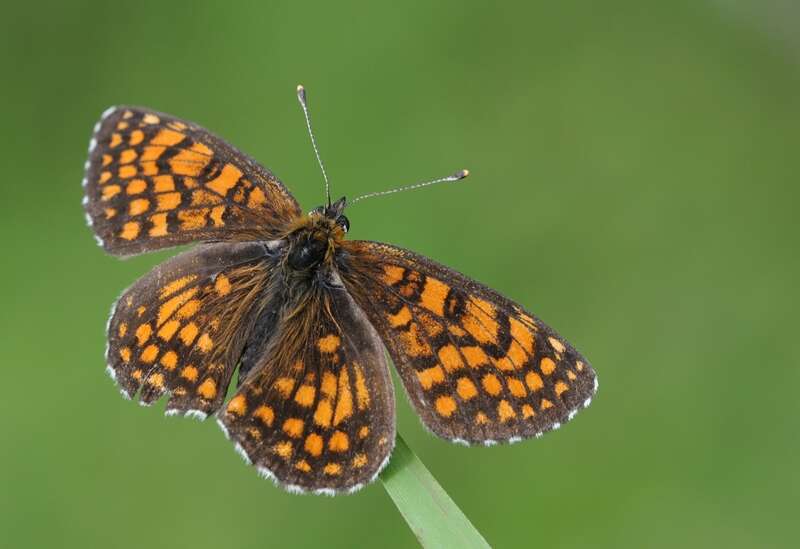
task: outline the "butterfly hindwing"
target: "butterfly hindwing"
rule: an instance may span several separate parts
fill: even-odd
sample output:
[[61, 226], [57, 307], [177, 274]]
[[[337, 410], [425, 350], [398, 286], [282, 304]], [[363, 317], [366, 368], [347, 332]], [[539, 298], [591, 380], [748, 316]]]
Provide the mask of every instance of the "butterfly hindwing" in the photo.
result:
[[201, 240], [269, 240], [301, 213], [298, 204], [286, 188], [271, 172], [208, 131], [192, 123], [161, 113], [135, 107], [117, 107], [107, 110], [96, 126], [91, 142], [84, 181], [84, 210], [99, 242], [108, 252], [118, 255], [129, 255]]
[[167, 414], [192, 414], [202, 417], [217, 409], [221, 404], [255, 318], [264, 301], [264, 292], [274, 266], [274, 260], [264, 243], [206, 243], [160, 264], [124, 292], [113, 308], [108, 327], [107, 368], [126, 396], [132, 397], [139, 391], [140, 403], [150, 404], [166, 393], [171, 397], [167, 405]]
[[596, 376], [588, 362], [569, 344], [536, 317], [492, 290], [454, 271], [412, 252], [384, 244], [364, 241], [343, 243], [342, 275], [345, 285], [368, 317], [388, 348], [413, 404], [426, 426], [439, 436], [459, 442], [489, 444], [535, 436], [558, 427], [589, 403], [596, 388]]
[[281, 320], [257, 363], [246, 376], [237, 392], [219, 414], [220, 424], [245, 458], [257, 467], [261, 474], [271, 478], [290, 491], [310, 491], [329, 494], [355, 490], [373, 479], [386, 463], [394, 445], [395, 429], [394, 393], [382, 344], [375, 331], [344, 289], [340, 286], [323, 289], [297, 313]]

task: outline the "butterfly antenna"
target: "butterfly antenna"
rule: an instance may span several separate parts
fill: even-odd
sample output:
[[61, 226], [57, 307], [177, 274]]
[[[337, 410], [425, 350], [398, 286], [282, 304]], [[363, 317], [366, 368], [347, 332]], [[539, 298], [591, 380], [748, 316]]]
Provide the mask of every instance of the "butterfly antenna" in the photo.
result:
[[369, 193], [359, 196], [349, 202], [350, 206], [363, 199], [386, 195], [419, 188], [425, 187], [436, 184], [446, 182], [453, 182], [461, 180], [465, 178], [469, 175], [469, 171], [465, 169], [459, 171], [454, 174], [449, 176], [428, 181], [404, 186], [388, 190]]
[[312, 146], [322, 172], [325, 183], [325, 188], [328, 207], [331, 203], [330, 190], [328, 177], [323, 163], [319, 153], [315, 137], [313, 132], [309, 113], [308, 109], [305, 88], [301, 85], [297, 85], [297, 96], [302, 108], [305, 118], [308, 132], [311, 140]]

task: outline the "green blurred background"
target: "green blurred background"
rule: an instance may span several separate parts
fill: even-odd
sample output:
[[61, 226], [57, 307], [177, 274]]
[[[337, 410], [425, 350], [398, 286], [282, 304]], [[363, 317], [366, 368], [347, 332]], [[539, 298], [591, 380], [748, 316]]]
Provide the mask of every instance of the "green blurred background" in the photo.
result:
[[468, 181], [366, 202], [349, 211], [353, 237], [387, 241], [424, 253], [502, 291], [552, 324], [591, 360], [600, 377], [600, 390], [591, 408], [555, 434], [509, 447], [463, 449], [426, 434], [403, 397], [398, 399], [400, 432], [491, 544], [501, 547], [782, 547], [796, 537], [798, 475], [798, 240], [797, 215], [800, 129], [800, 10], [789, 2], [681, 1], [650, 3], [620, 0], [600, 3], [538, 2], [497, 5], [488, 2], [352, 3], [275, 2], [265, 3], [16, 3], [4, 6], [0, 26], [2, 82], [2, 246], [0, 347], [3, 387], [0, 407], [0, 547], [410, 547], [416, 543], [379, 482], [350, 497], [292, 496], [276, 488], [242, 463], [215, 424], [169, 418], [121, 399], [103, 370], [104, 327], [109, 307], [119, 292], [169, 253], [118, 261], [99, 250], [83, 220], [80, 183], [90, 131], [103, 108], [120, 102], [145, 105], [201, 123], [272, 168], [308, 210], [322, 202], [322, 184], [295, 97], [295, 84], [305, 83], [335, 196], [359, 194], [470, 168]]

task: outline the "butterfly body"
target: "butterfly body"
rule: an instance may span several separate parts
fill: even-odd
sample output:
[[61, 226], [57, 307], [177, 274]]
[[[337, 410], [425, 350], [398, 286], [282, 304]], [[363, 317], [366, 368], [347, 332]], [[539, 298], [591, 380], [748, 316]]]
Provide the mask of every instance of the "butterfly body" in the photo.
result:
[[[390, 457], [395, 435], [395, 396], [385, 352], [391, 356], [411, 403], [430, 432], [454, 442], [488, 445], [536, 436], [560, 426], [588, 404], [597, 387], [595, 371], [578, 352], [546, 324], [497, 292], [418, 254], [386, 244], [346, 239], [345, 198], [304, 213], [283, 184], [267, 169], [198, 125], [147, 109], [120, 106], [107, 111], [95, 128], [86, 167], [84, 209], [98, 241], [110, 254], [129, 255], [192, 242], [201, 243], [161, 264], [126, 290], [113, 307], [108, 327], [107, 369], [125, 396], [148, 406], [167, 396], [166, 413], [203, 419], [212, 413], [244, 459], [288, 490], [328, 494], [354, 491], [375, 478]], [[231, 384], [235, 394], [225, 400]]]

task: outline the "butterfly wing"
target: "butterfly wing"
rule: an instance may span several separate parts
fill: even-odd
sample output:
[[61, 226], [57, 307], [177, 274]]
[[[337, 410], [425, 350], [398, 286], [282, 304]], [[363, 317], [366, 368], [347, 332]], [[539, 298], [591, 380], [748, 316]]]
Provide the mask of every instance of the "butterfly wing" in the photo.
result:
[[84, 207], [89, 222], [100, 244], [110, 253], [124, 256], [196, 241], [273, 239], [293, 219], [301, 213], [298, 204], [285, 187], [271, 172], [208, 131], [192, 123], [164, 114], [137, 107], [117, 107], [107, 110], [96, 126], [90, 145], [90, 155], [86, 165]]
[[394, 445], [395, 429], [394, 393], [382, 344], [373, 328], [343, 288], [334, 286], [326, 288], [279, 321], [272, 337], [265, 340], [257, 363], [245, 377], [238, 391], [219, 414], [219, 422], [242, 456], [258, 468], [259, 473], [274, 480], [285, 489], [295, 492], [311, 491], [326, 494], [354, 491], [374, 479], [386, 463]]
[[242, 354], [246, 339], [260, 310], [265, 306], [264, 295], [277, 259], [263, 243], [219, 243], [201, 245], [162, 263], [124, 292], [114, 306], [109, 321], [107, 358], [108, 370], [127, 398], [139, 393], [140, 403], [149, 405], [165, 393], [170, 395], [167, 414], [192, 414], [202, 417], [217, 409], [223, 400], [234, 369]]
[[393, 359], [412, 402], [427, 427], [441, 437], [458, 442], [491, 444], [497, 441], [514, 441], [557, 428], [588, 404], [596, 389], [596, 375], [586, 359], [554, 331], [534, 316], [492, 290], [454, 271], [412, 252], [385, 244], [363, 241], [344, 243], [340, 261], [341, 276], [346, 287], [381, 336]]

